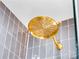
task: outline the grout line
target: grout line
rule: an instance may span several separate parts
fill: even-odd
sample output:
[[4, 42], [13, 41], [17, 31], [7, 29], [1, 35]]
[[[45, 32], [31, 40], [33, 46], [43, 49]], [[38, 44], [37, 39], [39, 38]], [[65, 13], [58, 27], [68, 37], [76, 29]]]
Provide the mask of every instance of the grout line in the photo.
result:
[[[55, 56], [54, 55], [56, 50], [54, 49], [56, 48], [55, 45], [54, 41], [52, 41], [53, 47], [52, 46], [53, 50], [53, 59], [55, 59]], [[53, 39], [52, 38], [52, 40], [53, 40]]]
[[34, 57], [33, 53], [34, 49], [34, 42], [35, 38], [31, 35], [33, 41], [33, 45], [32, 54], [32, 59]]
[[[8, 23], [7, 27], [8, 25], [7, 29], [7, 33], [8, 33], [9, 23], [11, 12], [10, 12], [8, 20]], [[8, 59], [9, 59], [10, 51], [10, 45], [9, 48], [8, 51], [9, 49], [8, 55]], [[10, 34], [11, 37], [10, 44], [11, 45], [12, 36]]]
[[27, 47], [26, 51], [26, 55], [25, 58], [27, 59], [28, 48], [29, 40], [29, 33], [27, 31], [27, 44], [26, 49]]
[[27, 59], [27, 50], [28, 46], [27, 45], [28, 37], [28, 33], [26, 31], [25, 42], [25, 47], [26, 49], [25, 53], [26, 51], [25, 55], [25, 59]]
[[46, 39], [45, 44], [46, 50], [46, 54], [45, 58], [47, 59], [47, 45], [48, 47], [47, 43], [48, 43]]
[[23, 31], [23, 29], [21, 29], [21, 33], [22, 31], [21, 36], [20, 48], [19, 56], [21, 59], [21, 57], [22, 45], [23, 47], [22, 43]]
[[[19, 55], [20, 58], [21, 48], [21, 41], [18, 43], [20, 43]], [[22, 28], [21, 30], [21, 39], [22, 41]], [[19, 28], [20, 28], [20, 27], [19, 26]]]
[[41, 45], [40, 44], [41, 44], [41, 40], [39, 40], [39, 58], [40, 59], [40, 49]]

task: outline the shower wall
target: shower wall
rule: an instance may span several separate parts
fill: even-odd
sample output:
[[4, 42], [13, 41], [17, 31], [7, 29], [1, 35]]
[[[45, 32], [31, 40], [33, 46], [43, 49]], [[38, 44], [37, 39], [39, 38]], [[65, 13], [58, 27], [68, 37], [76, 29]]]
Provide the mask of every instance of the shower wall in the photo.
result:
[[0, 3], [0, 59], [25, 59], [26, 52], [27, 38], [28, 38], [27, 33], [28, 35], [26, 27], [22, 24], [12, 12], [1, 2]]
[[[73, 18], [63, 21], [62, 20], [62, 24], [58, 33], [56, 36], [57, 40], [61, 40], [60, 41], [63, 45], [63, 49], [59, 51], [60, 50], [57, 50], [53, 41], [54, 40], [41, 40], [34, 37], [29, 33], [28, 33], [26, 28], [17, 18], [2, 2], [0, 2], [0, 59], [76, 59], [77, 54], [76, 53], [77, 51], [76, 50], [75, 31], [74, 24], [74, 20]], [[28, 44], [28, 47], [27, 46]], [[28, 52], [27, 50], [28, 49]]]
[[62, 24], [58, 33], [56, 36], [57, 40], [60, 40], [61, 44], [62, 42], [63, 48], [63, 49], [59, 51], [60, 50], [57, 50], [53, 41], [53, 40], [48, 39], [50, 40], [42, 40], [32, 37], [30, 33], [29, 36], [29, 40], [28, 47], [27, 58], [25, 59], [76, 59], [77, 54], [75, 53], [77, 52], [76, 49], [76, 43], [75, 39], [76, 41], [75, 36], [75, 32], [74, 23], [74, 19], [72, 18], [69, 19], [64, 21], [62, 21]]

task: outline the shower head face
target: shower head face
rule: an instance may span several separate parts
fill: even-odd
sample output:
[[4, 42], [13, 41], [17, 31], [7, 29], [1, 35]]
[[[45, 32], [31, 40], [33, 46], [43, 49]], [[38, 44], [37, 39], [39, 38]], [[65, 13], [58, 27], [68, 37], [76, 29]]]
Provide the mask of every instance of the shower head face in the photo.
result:
[[42, 39], [47, 39], [52, 37], [55, 36], [56, 32], [57, 33], [59, 29], [58, 23], [52, 18], [47, 16], [38, 16], [31, 19], [31, 20], [28, 24], [28, 29], [34, 37], [36, 37]]

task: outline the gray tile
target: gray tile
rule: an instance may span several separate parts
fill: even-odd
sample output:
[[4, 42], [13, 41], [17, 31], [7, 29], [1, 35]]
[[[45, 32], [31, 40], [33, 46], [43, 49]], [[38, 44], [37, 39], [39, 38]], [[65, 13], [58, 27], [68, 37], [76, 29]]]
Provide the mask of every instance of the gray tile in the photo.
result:
[[14, 20], [15, 24], [18, 25], [19, 25], [19, 21], [17, 17], [15, 15]]
[[15, 55], [14, 58], [15, 59], [21, 59], [19, 57]]
[[25, 47], [24, 46], [23, 58], [24, 59], [26, 58], [26, 52], [27, 48]]
[[16, 37], [17, 37], [18, 27], [15, 23], [13, 29], [13, 36]]
[[3, 22], [4, 13], [0, 8], [0, 26], [1, 26]]
[[0, 59], [1, 59], [3, 53], [3, 49], [4, 49], [2, 45], [0, 45]]
[[76, 44], [75, 39], [71, 39], [70, 42], [70, 54], [72, 58], [75, 54], [76, 56]]
[[70, 56], [70, 59], [77, 59], [77, 55], [74, 54], [73, 56]]
[[69, 59], [77, 59], [77, 57], [72, 57]]
[[62, 27], [62, 33], [61, 31], [62, 38], [60, 39], [64, 40], [67, 40], [68, 38], [68, 27]]
[[62, 22], [62, 26], [67, 26], [67, 24], [68, 24], [66, 20]]
[[39, 47], [34, 47], [33, 50], [33, 55], [31, 56], [39, 56]]
[[13, 32], [13, 21], [11, 20], [9, 20], [8, 32], [12, 34]]
[[22, 45], [25, 45], [25, 42], [26, 38], [25, 40], [26, 36], [26, 33], [24, 31], [22, 35], [22, 40], [21, 41]]
[[62, 54], [61, 58], [64, 59], [70, 59], [68, 54], [64, 55]]
[[53, 44], [53, 39], [48, 39], [47, 41], [46, 39], [46, 44]]
[[10, 18], [10, 20], [14, 21], [14, 15], [11, 11]]
[[59, 56], [60, 58], [60, 55], [61, 51], [56, 48], [55, 44], [54, 43], [53, 50], [53, 56]]
[[40, 40], [40, 39], [35, 38], [33, 39], [34, 41], [34, 47], [39, 46]]
[[3, 55], [2, 59], [8, 59], [8, 52], [10, 52], [6, 49], [4, 49]]
[[40, 46], [39, 50], [40, 48], [40, 59], [47, 57], [46, 56], [46, 46]]
[[33, 46], [33, 37], [31, 35], [30, 33], [29, 38], [28, 48], [32, 48]]
[[72, 38], [73, 37], [74, 39], [75, 35], [75, 30], [74, 25], [70, 25], [72, 26], [69, 26], [69, 37]]
[[20, 43], [18, 42], [16, 42], [16, 47], [15, 48], [16, 52], [15, 50], [16, 55], [20, 56], [19, 55], [20, 51]]
[[[41, 58], [39, 56], [35, 55], [36, 56], [32, 56], [32, 59], [39, 59]], [[46, 58], [42, 58], [40, 59], [45, 59]]]
[[74, 18], [70, 18], [68, 21], [69, 25], [73, 25], [74, 23]]
[[53, 49], [53, 43], [49, 43], [48, 45], [47, 43], [46, 49], [46, 53], [47, 53], [46, 57], [53, 57], [53, 52], [54, 54]]
[[7, 33], [5, 44], [6, 48], [9, 49], [10, 48], [11, 36], [11, 35]]
[[23, 22], [19, 22], [19, 26], [22, 30], [24, 26], [22, 23]]
[[3, 24], [2, 24], [5, 29], [7, 28], [8, 24], [9, 16], [5, 15], [4, 16]]
[[40, 44], [41, 46], [46, 45], [46, 40], [42, 39], [44, 40], [40, 39], [38, 40], [40, 40]]
[[65, 40], [62, 42], [63, 48], [61, 51], [61, 52], [63, 55], [68, 54], [69, 54], [69, 45], [68, 40], [69, 39]]
[[28, 49], [27, 55], [27, 59], [32, 59], [32, 49]]
[[26, 51], [24, 46], [22, 45], [21, 44], [20, 55], [21, 59], [25, 59], [25, 51]]
[[52, 57], [47, 57], [44, 59], [53, 59], [53, 55]]
[[12, 37], [11, 46], [10, 50], [13, 52], [15, 52], [15, 49], [16, 41], [14, 37]]
[[0, 42], [3, 46], [5, 42], [6, 32], [6, 28], [5, 30], [2, 26], [1, 28], [0, 31], [1, 29], [0, 36]]
[[13, 59], [14, 55], [12, 52], [9, 52], [9, 59]]
[[22, 34], [19, 30], [18, 34], [17, 41], [21, 42], [22, 36]]
[[10, 15], [10, 11], [6, 6], [5, 9], [6, 7], [5, 13], [8, 17]]
[[55, 56], [54, 59], [61, 59], [61, 55], [57, 56]]
[[26, 33], [25, 42], [25, 46], [27, 46], [28, 42], [29, 38], [28, 40], [28, 33]]
[[26, 26], [23, 25], [23, 31], [26, 32], [29, 30], [27, 29]]
[[56, 39], [59, 40], [60, 40], [61, 33], [59, 31], [56, 35]]
[[0, 9], [5, 10], [5, 6], [1, 1], [0, 4]]

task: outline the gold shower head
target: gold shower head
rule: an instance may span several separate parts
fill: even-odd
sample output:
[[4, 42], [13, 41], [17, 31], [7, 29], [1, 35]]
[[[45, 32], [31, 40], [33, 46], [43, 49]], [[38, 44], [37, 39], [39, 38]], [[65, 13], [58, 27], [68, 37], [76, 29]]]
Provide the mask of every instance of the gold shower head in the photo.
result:
[[58, 49], [62, 49], [62, 45], [59, 43], [60, 42], [56, 40], [55, 37], [55, 36], [59, 30], [60, 24], [60, 22], [56, 22], [55, 20], [50, 17], [46, 16], [39, 16], [32, 18], [30, 22], [28, 24], [28, 29], [34, 37], [38, 38], [43, 39], [53, 38], [55, 44], [57, 48]]

